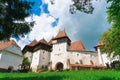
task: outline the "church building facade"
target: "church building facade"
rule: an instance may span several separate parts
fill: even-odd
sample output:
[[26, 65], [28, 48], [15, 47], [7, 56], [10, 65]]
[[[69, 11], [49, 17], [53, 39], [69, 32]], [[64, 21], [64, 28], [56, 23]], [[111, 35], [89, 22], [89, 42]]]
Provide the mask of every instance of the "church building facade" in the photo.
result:
[[43, 39], [42, 39], [39, 41], [34, 40], [29, 44], [24, 47], [23, 51], [22, 51], [24, 56], [28, 58], [31, 63], [31, 67], [32, 71], [38, 72], [37, 71], [43, 68], [46, 68], [50, 70], [62, 70], [69, 69], [72, 67], [70, 66], [78, 65], [82, 66], [84, 65], [88, 66], [89, 65], [102, 65], [100, 61], [99, 62], [99, 57], [97, 52], [95, 51], [90, 51], [85, 48], [83, 44], [80, 40], [73, 42], [72, 43], [70, 39], [67, 35], [65, 31], [66, 30], [61, 30], [63, 31], [59, 31], [57, 35], [48, 42], [47, 42]]

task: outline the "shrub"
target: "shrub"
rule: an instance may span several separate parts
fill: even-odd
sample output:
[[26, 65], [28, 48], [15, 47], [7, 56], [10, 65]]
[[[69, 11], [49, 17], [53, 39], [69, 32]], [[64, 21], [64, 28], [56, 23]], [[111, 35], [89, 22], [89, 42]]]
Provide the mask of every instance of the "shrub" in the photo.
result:
[[120, 70], [120, 61], [113, 61], [113, 68], [118, 69]]
[[9, 66], [8, 68], [8, 72], [12, 72], [13, 70], [13, 66]]
[[23, 68], [21, 70], [22, 72], [26, 72], [30, 71], [30, 63], [28, 57], [24, 57], [21, 68]]

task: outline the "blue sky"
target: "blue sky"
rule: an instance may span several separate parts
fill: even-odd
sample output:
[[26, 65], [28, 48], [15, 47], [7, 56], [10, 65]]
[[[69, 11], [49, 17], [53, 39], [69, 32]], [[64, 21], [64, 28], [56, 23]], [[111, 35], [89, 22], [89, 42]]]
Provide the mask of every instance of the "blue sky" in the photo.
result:
[[[107, 22], [106, 17], [106, 12], [107, 2], [106, 4], [105, 0], [97, 1], [96, 3], [96, 0], [93, 1], [93, 6], [94, 4], [95, 9], [93, 13], [94, 14], [87, 14], [80, 12], [75, 13], [77, 14], [70, 14], [69, 11], [69, 5], [71, 4], [71, 0], [55, 0], [55, 4], [53, 5], [50, 4], [49, 0], [27, 0], [30, 1], [36, 2], [35, 3], [31, 11], [32, 16], [32, 20], [36, 21], [35, 25], [32, 30], [29, 34], [27, 34], [25, 38], [21, 38], [20, 42], [19, 40], [18, 43], [18, 44], [22, 46], [23, 49], [24, 45], [29, 43], [34, 39], [40, 40], [41, 38], [45, 38], [48, 42], [51, 38], [51, 37], [55, 36], [59, 30], [61, 30], [65, 29], [65, 30], [67, 34], [70, 38], [72, 41], [81, 40], [85, 46], [88, 50], [94, 50], [94, 48], [93, 48], [98, 42], [100, 38], [100, 37], [103, 33], [103, 32], [107, 31], [110, 26]], [[26, 21], [30, 21], [31, 20], [31, 16], [26, 18]]]

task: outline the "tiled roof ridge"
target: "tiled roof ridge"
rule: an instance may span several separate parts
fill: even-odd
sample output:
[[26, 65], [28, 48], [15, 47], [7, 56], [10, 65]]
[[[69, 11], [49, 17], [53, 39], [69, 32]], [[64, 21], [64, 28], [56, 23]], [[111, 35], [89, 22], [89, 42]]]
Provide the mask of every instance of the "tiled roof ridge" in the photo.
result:
[[69, 48], [69, 50], [71, 50], [78, 51], [78, 50], [82, 51], [86, 51], [86, 50], [81, 40], [77, 40], [77, 41], [72, 42]]
[[32, 42], [27, 45], [27, 46], [31, 46], [32, 47], [36, 45], [38, 43], [36, 39], [35, 38]]
[[102, 39], [98, 44], [93, 47], [96, 48], [101, 46], [105, 43], [104, 42]]
[[14, 45], [20, 48], [17, 43], [13, 40], [9, 40], [5, 41], [1, 41], [0, 44], [0, 50], [2, 50], [12, 45]]
[[56, 39], [64, 37], [68, 37], [65, 31], [66, 30], [62, 30], [58, 32], [58, 34], [52, 39]]
[[41, 43], [43, 43], [48, 45], [48, 43], [43, 37], [42, 39], [38, 41]]

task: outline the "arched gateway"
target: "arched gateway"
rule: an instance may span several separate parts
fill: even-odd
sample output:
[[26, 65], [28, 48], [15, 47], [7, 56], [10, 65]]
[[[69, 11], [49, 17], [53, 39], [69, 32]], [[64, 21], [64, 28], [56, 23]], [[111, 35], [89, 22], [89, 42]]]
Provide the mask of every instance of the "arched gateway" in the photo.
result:
[[56, 66], [55, 70], [62, 71], [63, 69], [63, 63], [59, 62], [56, 64]]

